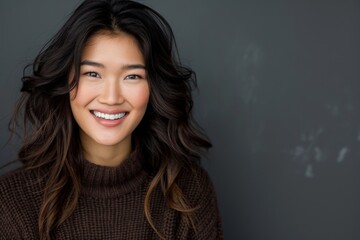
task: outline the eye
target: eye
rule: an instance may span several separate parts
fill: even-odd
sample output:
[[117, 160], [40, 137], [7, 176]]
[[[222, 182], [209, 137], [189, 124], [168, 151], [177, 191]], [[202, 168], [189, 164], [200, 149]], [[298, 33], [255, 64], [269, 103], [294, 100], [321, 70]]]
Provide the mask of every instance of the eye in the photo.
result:
[[96, 72], [87, 72], [83, 74], [90, 77], [100, 78], [100, 75]]
[[134, 75], [129, 75], [124, 78], [127, 80], [134, 80], [141, 79], [143, 78], [139, 75], [133, 74]]

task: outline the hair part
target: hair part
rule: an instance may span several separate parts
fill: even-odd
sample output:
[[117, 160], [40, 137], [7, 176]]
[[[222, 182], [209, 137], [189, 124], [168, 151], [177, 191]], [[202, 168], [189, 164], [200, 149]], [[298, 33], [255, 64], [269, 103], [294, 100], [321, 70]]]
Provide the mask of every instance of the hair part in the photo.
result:
[[[14, 129], [19, 118], [23, 118], [24, 140], [18, 154], [19, 158], [27, 169], [39, 169], [45, 166], [49, 169], [38, 220], [40, 239], [50, 239], [54, 230], [70, 216], [76, 207], [81, 190], [81, 167], [78, 160], [83, 158], [79, 137], [79, 129], [71, 113], [69, 92], [76, 88], [78, 83], [82, 51], [90, 38], [96, 34], [116, 34], [123, 31], [135, 38], [144, 57], [150, 88], [150, 97], [147, 110], [142, 120], [133, 133], [133, 152], [130, 157], [139, 158], [154, 176], [148, 187], [145, 199], [144, 210], [147, 220], [160, 238], [164, 238], [162, 232], [152, 220], [150, 203], [152, 193], [159, 186], [169, 207], [179, 212], [189, 226], [196, 227], [192, 214], [197, 208], [188, 202], [176, 180], [184, 168], [193, 169], [199, 162], [202, 150], [210, 148], [211, 144], [196, 124], [192, 116], [193, 102], [191, 92], [196, 85], [196, 76], [192, 70], [181, 65], [178, 57], [174, 35], [168, 23], [159, 13], [144, 5], [136, 2], [125, 0], [85, 0], [73, 13], [56, 35], [42, 49], [32, 65], [32, 74], [23, 76], [22, 94], [11, 122]], [[69, 79], [71, 69], [73, 69], [73, 79]]]

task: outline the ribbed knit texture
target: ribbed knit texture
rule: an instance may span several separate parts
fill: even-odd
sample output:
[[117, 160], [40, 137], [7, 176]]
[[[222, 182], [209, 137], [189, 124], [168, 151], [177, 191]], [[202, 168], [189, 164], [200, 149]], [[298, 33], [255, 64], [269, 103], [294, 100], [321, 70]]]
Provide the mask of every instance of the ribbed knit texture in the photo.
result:
[[[83, 163], [82, 191], [77, 207], [73, 213], [55, 232], [55, 239], [160, 239], [149, 224], [144, 213], [144, 199], [149, 184], [153, 175], [146, 172], [139, 161], [127, 159], [117, 168], [99, 166], [88, 162]], [[213, 185], [207, 173], [202, 168], [197, 167], [195, 174], [184, 170], [178, 179], [178, 183], [189, 203], [193, 206], [201, 206], [194, 212], [196, 232], [187, 226], [178, 212], [167, 207], [162, 193], [159, 188], [154, 191], [151, 202], [151, 213], [155, 224], [164, 235], [166, 239], [223, 239], [221, 222]], [[37, 220], [39, 209], [42, 198], [42, 190], [45, 182], [39, 178], [38, 171], [19, 169], [0, 177], [0, 239], [39, 239]]]

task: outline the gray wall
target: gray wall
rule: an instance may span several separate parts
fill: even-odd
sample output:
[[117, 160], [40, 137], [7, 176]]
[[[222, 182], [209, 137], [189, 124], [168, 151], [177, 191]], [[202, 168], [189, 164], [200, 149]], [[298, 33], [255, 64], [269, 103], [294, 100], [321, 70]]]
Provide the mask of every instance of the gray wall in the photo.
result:
[[[195, 0], [150, 0], [144, 1], [164, 15], [173, 26], [183, 62], [197, 71], [200, 91], [195, 93], [196, 101], [195, 111], [196, 117], [212, 139], [214, 146], [204, 164], [211, 174], [217, 191], [223, 219], [226, 239], [275, 240], [360, 240], [360, 158], [360, 101], [358, 92], [360, 88], [360, 2], [356, 0], [273, 1], [263, 0], [209, 0], [205, 1]], [[2, 90], [0, 97], [0, 160], [2, 164], [15, 156], [16, 143], [5, 145], [8, 137], [7, 123], [18, 93], [22, 68], [32, 59], [43, 44], [60, 26], [77, 1], [35, 0], [15, 0], [0, 2], [0, 53], [0, 86]]]

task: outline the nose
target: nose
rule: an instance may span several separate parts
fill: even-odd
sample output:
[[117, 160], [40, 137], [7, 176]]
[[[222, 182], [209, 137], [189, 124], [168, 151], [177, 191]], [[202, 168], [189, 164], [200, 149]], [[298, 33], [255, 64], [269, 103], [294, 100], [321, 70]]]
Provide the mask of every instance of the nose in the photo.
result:
[[121, 104], [124, 100], [124, 98], [122, 94], [121, 84], [115, 79], [111, 79], [113, 80], [105, 80], [102, 87], [101, 86], [101, 91], [99, 96], [98, 99], [99, 102], [104, 104], [111, 105]]

